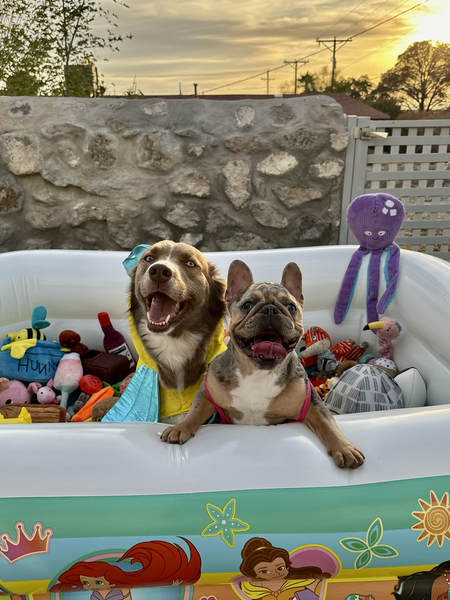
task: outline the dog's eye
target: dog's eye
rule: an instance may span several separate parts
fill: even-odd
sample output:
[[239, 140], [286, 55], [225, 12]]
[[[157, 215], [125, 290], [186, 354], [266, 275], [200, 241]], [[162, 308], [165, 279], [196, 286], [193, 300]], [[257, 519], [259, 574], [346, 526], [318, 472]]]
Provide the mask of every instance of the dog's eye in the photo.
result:
[[286, 307], [289, 312], [291, 313], [295, 313], [297, 309], [295, 305], [293, 304], [288, 304]]
[[154, 260], [152, 256], [148, 255], [144, 257], [144, 260], [149, 263], [154, 261], [152, 260]]
[[195, 262], [191, 260], [187, 262], [186, 263], [187, 266], [192, 268], [193, 267], [197, 266]]
[[241, 305], [241, 309], [246, 310], [244, 311], [249, 311], [253, 307], [253, 303], [249, 301], [248, 301]]

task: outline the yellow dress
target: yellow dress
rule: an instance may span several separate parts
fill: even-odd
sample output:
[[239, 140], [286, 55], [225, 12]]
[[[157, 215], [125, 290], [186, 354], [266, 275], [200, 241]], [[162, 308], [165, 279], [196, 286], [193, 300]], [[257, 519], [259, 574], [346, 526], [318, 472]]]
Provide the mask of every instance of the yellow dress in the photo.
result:
[[[203, 375], [196, 384], [180, 392], [174, 389], [165, 389], [159, 385], [159, 418], [164, 418], [187, 412], [192, 404], [193, 399], [203, 380]], [[148, 355], [136, 330], [134, 324], [131, 313], [129, 319], [131, 337], [139, 358], [137, 368], [144, 364], [153, 371], [157, 371], [157, 365]], [[223, 321], [221, 320], [213, 334], [207, 349], [206, 364], [209, 365], [216, 356], [227, 349], [223, 341], [224, 335], [224, 330]]]
[[286, 580], [279, 591], [272, 591], [268, 588], [256, 586], [250, 582], [242, 582], [241, 587], [242, 591], [252, 600], [258, 600], [263, 599], [270, 600], [274, 599], [281, 600], [289, 600], [294, 597], [295, 592], [305, 590], [306, 586], [310, 585], [316, 581], [315, 579], [306, 579], [302, 580]]

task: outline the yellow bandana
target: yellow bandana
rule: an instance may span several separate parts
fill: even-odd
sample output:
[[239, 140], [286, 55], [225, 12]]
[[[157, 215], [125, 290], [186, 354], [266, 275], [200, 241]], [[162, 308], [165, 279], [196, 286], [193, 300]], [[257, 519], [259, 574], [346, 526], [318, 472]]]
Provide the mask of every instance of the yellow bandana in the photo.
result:
[[[197, 383], [180, 392], [174, 389], [167, 389], [159, 385], [159, 399], [160, 403], [159, 412], [159, 417], [164, 418], [186, 412], [188, 411], [192, 403], [193, 399], [203, 380], [203, 375]], [[135, 328], [131, 313], [130, 312], [129, 319], [130, 331], [132, 340], [139, 357], [137, 369], [143, 364], [152, 370], [157, 372], [157, 365], [148, 355]], [[209, 365], [215, 357], [224, 351], [226, 347], [223, 341], [224, 335], [224, 330], [223, 321], [221, 320], [213, 334], [207, 349], [206, 364]]]

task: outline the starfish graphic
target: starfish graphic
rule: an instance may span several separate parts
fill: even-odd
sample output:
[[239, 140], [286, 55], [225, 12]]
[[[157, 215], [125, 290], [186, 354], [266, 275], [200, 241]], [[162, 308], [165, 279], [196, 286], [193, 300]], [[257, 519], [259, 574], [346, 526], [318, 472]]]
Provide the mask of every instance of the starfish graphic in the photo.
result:
[[201, 533], [201, 537], [212, 537], [220, 534], [223, 540], [230, 548], [235, 546], [235, 532], [240, 532], [247, 531], [250, 527], [248, 524], [239, 519], [235, 518], [236, 503], [235, 499], [231, 499], [225, 506], [223, 510], [209, 503], [205, 506], [208, 514], [212, 521]]

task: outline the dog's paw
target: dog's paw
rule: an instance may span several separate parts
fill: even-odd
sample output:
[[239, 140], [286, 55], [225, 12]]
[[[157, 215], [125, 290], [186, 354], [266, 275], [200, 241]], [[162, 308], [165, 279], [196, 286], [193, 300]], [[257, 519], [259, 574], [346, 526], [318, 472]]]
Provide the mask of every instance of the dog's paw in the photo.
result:
[[347, 443], [337, 446], [329, 450], [328, 453], [333, 459], [336, 464], [339, 468], [348, 468], [355, 469], [359, 467], [364, 463], [365, 457], [361, 450], [347, 442]]
[[161, 434], [161, 441], [168, 443], [174, 444], [178, 444], [182, 445], [192, 437], [194, 438], [195, 432], [188, 428], [184, 427], [180, 424], [175, 426], [169, 427]]

